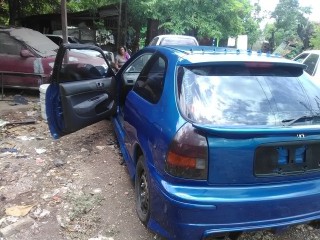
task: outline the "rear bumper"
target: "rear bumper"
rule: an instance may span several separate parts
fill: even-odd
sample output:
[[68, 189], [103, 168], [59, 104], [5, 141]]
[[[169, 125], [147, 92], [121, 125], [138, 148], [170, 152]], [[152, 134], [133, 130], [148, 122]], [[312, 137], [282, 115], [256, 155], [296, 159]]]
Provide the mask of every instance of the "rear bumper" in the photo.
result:
[[217, 188], [211, 187], [187, 187], [172, 185], [164, 181], [157, 181], [152, 181], [151, 200], [152, 208], [151, 219], [149, 226], [151, 229], [163, 235], [169, 239], [199, 240], [207, 236], [216, 235], [220, 235], [224, 233], [275, 228], [284, 228], [290, 225], [307, 222], [320, 219], [320, 180], [316, 180], [287, 184], [250, 187], [221, 187]]

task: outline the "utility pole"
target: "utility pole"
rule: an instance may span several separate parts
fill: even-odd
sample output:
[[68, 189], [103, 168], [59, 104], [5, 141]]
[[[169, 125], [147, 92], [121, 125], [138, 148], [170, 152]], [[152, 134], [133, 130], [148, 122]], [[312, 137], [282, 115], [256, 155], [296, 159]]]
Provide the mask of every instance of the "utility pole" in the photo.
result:
[[120, 46], [121, 38], [121, 27], [122, 23], [121, 25], [122, 13], [122, 0], [120, 0], [119, 3], [118, 21], [118, 27], [117, 42], [117, 50]]
[[67, 39], [68, 34], [67, 23], [67, 15], [66, 0], [61, 0], [61, 17], [62, 29], [63, 43], [68, 43], [68, 37]]
[[127, 37], [128, 31], [128, 0], [125, 0], [125, 24], [124, 31], [125, 29], [124, 36], [123, 45], [127, 47], [129, 46], [126, 46], [128, 41]]

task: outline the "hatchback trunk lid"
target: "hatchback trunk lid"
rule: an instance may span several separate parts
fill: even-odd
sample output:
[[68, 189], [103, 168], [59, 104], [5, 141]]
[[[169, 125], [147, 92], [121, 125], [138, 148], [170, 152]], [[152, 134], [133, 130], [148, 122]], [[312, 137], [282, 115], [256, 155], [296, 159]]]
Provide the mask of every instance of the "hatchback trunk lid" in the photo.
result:
[[225, 128], [221, 127], [217, 128], [206, 126], [202, 126], [198, 124], [192, 124], [198, 129], [206, 134], [209, 148], [208, 177], [209, 184], [246, 185], [255, 184], [259, 183], [282, 182], [316, 178], [320, 177], [319, 157], [320, 155], [320, 139], [319, 130], [315, 127], [277, 127], [256, 129], [236, 128]]

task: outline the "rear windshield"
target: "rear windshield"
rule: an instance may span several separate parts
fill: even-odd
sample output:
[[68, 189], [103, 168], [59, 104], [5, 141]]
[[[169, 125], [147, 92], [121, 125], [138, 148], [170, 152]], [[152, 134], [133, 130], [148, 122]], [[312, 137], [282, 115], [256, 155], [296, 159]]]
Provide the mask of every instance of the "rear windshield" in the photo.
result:
[[194, 122], [215, 125], [266, 125], [271, 126], [284, 125], [292, 120], [307, 116], [320, 114], [320, 89], [300, 68], [284, 66], [264, 66], [214, 65], [211, 66], [179, 67], [177, 76], [179, 107], [182, 115]]

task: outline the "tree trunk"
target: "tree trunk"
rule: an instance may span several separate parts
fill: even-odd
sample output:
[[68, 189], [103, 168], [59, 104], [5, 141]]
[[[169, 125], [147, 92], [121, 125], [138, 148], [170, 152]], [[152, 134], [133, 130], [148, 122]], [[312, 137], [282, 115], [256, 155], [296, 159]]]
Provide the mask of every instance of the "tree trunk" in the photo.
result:
[[303, 43], [303, 50], [308, 49], [310, 46], [310, 37], [311, 37], [313, 32], [313, 28], [312, 24], [309, 24], [309, 23], [305, 26], [304, 26], [301, 24], [298, 25], [297, 32], [299, 37]]
[[16, 19], [20, 17], [20, 4], [19, 0], [8, 0], [9, 12], [9, 25], [15, 26], [16, 24]]
[[140, 34], [141, 26], [134, 26], [135, 34], [135, 36], [133, 40], [132, 47], [132, 53], [134, 53], [138, 51], [140, 47], [139, 45], [140, 39]]

